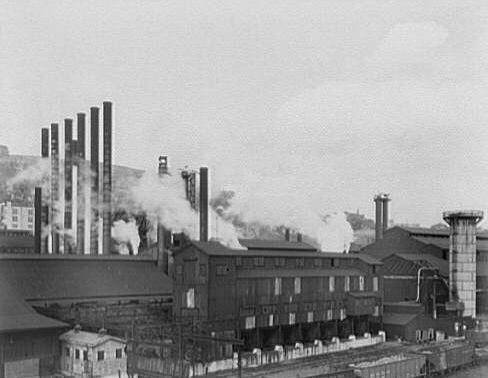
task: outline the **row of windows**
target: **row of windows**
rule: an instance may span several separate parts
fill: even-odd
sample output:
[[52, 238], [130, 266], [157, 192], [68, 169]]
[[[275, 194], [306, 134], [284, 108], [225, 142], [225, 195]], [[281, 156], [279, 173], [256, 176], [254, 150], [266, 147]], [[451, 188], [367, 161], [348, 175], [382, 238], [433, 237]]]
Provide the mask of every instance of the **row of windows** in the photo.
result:
[[[81, 353], [82, 351], [83, 356], [82, 356], [84, 361], [88, 361], [88, 351], [84, 350], [80, 351], [81, 350], [76, 348], [74, 354], [75, 360], [80, 360]], [[105, 359], [105, 351], [101, 350], [97, 352], [97, 361], [101, 361]], [[121, 359], [122, 357], [122, 348], [117, 348], [115, 351], [115, 358], [117, 359]], [[69, 347], [65, 347], [65, 356], [68, 357], [70, 356], [70, 349]]]
[[[313, 265], [316, 267], [335, 267], [339, 266], [337, 259], [333, 258], [332, 259], [314, 258], [313, 261]], [[265, 258], [262, 256], [257, 256], [253, 258], [253, 265], [256, 267], [261, 267], [265, 265]], [[286, 265], [286, 259], [283, 257], [274, 257], [274, 265], [278, 267], [282, 267]], [[305, 264], [305, 258], [294, 258], [295, 267], [300, 268], [304, 268]], [[243, 260], [241, 256], [237, 256], [235, 262], [237, 267], [243, 265]]]

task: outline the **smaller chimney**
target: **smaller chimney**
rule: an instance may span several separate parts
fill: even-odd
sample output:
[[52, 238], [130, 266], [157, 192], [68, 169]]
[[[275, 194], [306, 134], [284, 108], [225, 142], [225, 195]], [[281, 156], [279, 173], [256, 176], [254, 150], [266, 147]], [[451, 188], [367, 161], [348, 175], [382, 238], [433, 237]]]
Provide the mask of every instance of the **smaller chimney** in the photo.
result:
[[207, 167], [200, 167], [200, 205], [199, 209], [200, 215], [200, 241], [208, 241], [208, 224], [209, 222], [208, 215], [208, 168]]
[[157, 229], [157, 265], [158, 269], [162, 271], [166, 274], [168, 274], [168, 268], [169, 264], [168, 251], [167, 252], [168, 245], [171, 241], [171, 232], [167, 231], [161, 224], [158, 224]]
[[375, 241], [382, 239], [383, 235], [382, 213], [382, 207], [383, 203], [382, 198], [382, 194], [379, 194], [374, 197], [375, 207]]
[[290, 241], [290, 230], [291, 229], [287, 228], [285, 230], [285, 239], [286, 241]]
[[383, 236], [389, 226], [389, 222], [388, 203], [392, 200], [389, 198], [389, 194], [383, 194], [381, 198], [382, 198], [382, 234]]
[[34, 230], [35, 244], [34, 253], [41, 254], [41, 243], [42, 229], [41, 225], [42, 209], [42, 189], [39, 187], [35, 187], [34, 206], [34, 215], [35, 219], [34, 226]]
[[300, 243], [302, 242], [302, 235], [301, 233], [297, 233], [297, 242]]

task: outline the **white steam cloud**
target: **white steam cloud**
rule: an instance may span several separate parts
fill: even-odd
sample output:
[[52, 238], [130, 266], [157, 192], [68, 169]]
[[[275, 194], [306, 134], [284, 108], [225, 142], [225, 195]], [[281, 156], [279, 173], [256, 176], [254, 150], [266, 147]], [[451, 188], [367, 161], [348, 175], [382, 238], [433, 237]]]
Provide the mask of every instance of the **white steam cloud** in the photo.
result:
[[138, 230], [135, 220], [132, 219], [127, 222], [123, 220], [115, 221], [112, 227], [112, 238], [116, 243], [115, 245], [120, 255], [126, 255], [130, 254], [129, 245], [132, 250], [132, 254], [137, 255], [140, 241]]

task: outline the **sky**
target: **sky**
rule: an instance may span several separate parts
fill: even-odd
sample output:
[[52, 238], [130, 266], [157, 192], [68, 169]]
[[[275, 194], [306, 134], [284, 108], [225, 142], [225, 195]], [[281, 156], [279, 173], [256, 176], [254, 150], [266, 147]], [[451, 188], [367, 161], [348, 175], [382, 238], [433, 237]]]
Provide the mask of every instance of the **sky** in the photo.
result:
[[40, 154], [40, 129], [110, 100], [114, 105], [114, 164], [157, 170], [157, 156], [168, 154], [171, 168], [209, 166], [213, 193], [225, 189], [264, 196], [288, 193], [325, 210], [357, 210], [373, 218], [373, 196], [380, 192], [391, 193], [391, 216], [396, 223], [417, 223], [428, 226], [442, 221], [442, 211], [460, 209], [488, 209], [488, 3], [481, 1], [370, 1], [366, 0], [210, 1], [0, 1], [0, 144], [8, 145], [12, 154]]

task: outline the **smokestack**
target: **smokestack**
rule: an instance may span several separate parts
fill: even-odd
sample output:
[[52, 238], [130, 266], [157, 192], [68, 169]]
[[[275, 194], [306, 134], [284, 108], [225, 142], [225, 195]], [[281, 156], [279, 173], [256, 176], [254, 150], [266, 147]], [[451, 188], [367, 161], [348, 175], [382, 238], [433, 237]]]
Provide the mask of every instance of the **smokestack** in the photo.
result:
[[200, 241], [208, 241], [208, 180], [208, 167], [200, 167], [200, 204], [199, 208], [200, 212]]
[[59, 213], [56, 207], [59, 200], [59, 129], [58, 124], [52, 123], [51, 126], [51, 200], [52, 238], [52, 254], [59, 254], [59, 239], [58, 226], [54, 223], [59, 220]]
[[[49, 128], [41, 128], [41, 158], [45, 159], [49, 158]], [[43, 202], [41, 198], [42, 205], [41, 203], [41, 228], [49, 226], [49, 206], [46, 202], [45, 198]], [[41, 238], [41, 254], [44, 254], [48, 253], [48, 242], [49, 240], [47, 235]]]
[[300, 243], [302, 242], [302, 235], [301, 233], [297, 233], [297, 242]]
[[77, 113], [77, 143], [76, 160], [78, 169], [77, 170], [77, 244], [77, 254], [85, 254], [85, 197], [86, 189], [85, 178], [86, 174], [85, 147], [85, 113]]
[[468, 210], [470, 211], [451, 211], [443, 213], [443, 218], [450, 226], [449, 267], [449, 302], [446, 306], [446, 309], [453, 309], [459, 311], [463, 311], [462, 316], [476, 318], [476, 226], [483, 218], [483, 211]]
[[374, 196], [375, 208], [375, 240], [377, 241], [381, 239], [382, 239], [383, 234], [382, 215], [382, 203], [383, 203], [382, 199], [381, 194]]
[[95, 107], [90, 107], [91, 146], [90, 150], [91, 152], [90, 162], [91, 172], [91, 194], [90, 199], [91, 213], [90, 236], [90, 254], [98, 255], [98, 242], [99, 202], [99, 108]]
[[166, 274], [168, 274], [169, 260], [168, 249], [170, 245], [171, 241], [171, 232], [167, 230], [160, 224], [158, 224], [157, 229], [157, 264], [158, 268]]
[[103, 152], [104, 156], [103, 165], [103, 250], [103, 254], [111, 254], [111, 219], [112, 215], [111, 210], [112, 176], [112, 103], [107, 101], [103, 102], [103, 103], [103, 133], [104, 137], [103, 142]]
[[382, 197], [382, 205], [383, 209], [382, 214], [382, 235], [384, 235], [384, 234], [388, 228], [389, 225], [388, 202], [391, 201], [388, 194], [384, 194]]
[[42, 199], [42, 189], [39, 187], [35, 187], [34, 204], [34, 232], [35, 242], [34, 253], [41, 253], [41, 241], [42, 229], [41, 225]]
[[[65, 119], [64, 123], [65, 131], [65, 167], [64, 171], [65, 179], [65, 186], [64, 190], [65, 196], [64, 207], [65, 205], [64, 214], [64, 226], [65, 230], [72, 230], [72, 215], [73, 211], [72, 207], [73, 187], [73, 150], [72, 152], [73, 144], [73, 119]], [[71, 237], [66, 234], [64, 236], [64, 254], [72, 253], [72, 242]]]
[[286, 241], [290, 241], [290, 230], [291, 229], [287, 228], [285, 230], [285, 239]]

